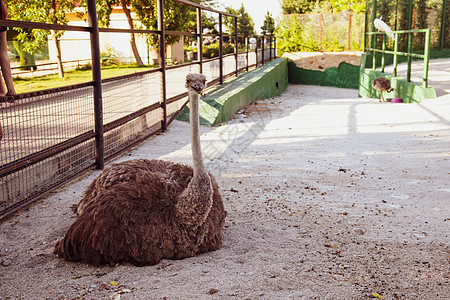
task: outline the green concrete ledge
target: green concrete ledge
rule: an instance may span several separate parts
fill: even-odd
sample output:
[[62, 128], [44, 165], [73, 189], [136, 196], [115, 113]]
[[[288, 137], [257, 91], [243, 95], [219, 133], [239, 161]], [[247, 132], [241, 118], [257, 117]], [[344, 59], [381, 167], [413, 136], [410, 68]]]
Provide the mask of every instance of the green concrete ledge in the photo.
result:
[[394, 89], [394, 91], [389, 93], [384, 92], [383, 94], [386, 99], [398, 98], [402, 98], [404, 103], [413, 103], [420, 102], [425, 99], [433, 99], [437, 97], [435, 89], [431, 87], [425, 88], [420, 84], [413, 82], [407, 82], [405, 78], [399, 77], [395, 77], [391, 74], [383, 73], [380, 71], [365, 68], [365, 62], [368, 56], [363, 53], [361, 60], [359, 92], [359, 97], [375, 98], [379, 98], [379, 92], [372, 87], [372, 83], [375, 78], [383, 77], [387, 78], [391, 81], [391, 85]]
[[[200, 106], [200, 123], [203, 125], [215, 126], [230, 119], [239, 109], [259, 99], [271, 98], [279, 95], [286, 90], [288, 83], [288, 79], [287, 58], [277, 58], [257, 68], [233, 78], [227, 81], [222, 85], [209, 90], [205, 96], [201, 97]], [[189, 107], [187, 106], [180, 114], [177, 119], [184, 121], [189, 121]]]
[[288, 65], [289, 77], [289, 83], [311, 85], [330, 86], [344, 88], [358, 89], [359, 83], [359, 67], [345, 62], [340, 63], [338, 67], [334, 67], [328, 68], [324, 71], [303, 69], [296, 66], [295, 62], [289, 61]]

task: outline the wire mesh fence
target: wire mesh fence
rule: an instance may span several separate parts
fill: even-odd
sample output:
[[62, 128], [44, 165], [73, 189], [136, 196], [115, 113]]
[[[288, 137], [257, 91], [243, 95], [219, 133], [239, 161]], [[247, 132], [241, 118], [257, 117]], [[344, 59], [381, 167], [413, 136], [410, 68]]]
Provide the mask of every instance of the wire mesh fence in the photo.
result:
[[[214, 85], [223, 82], [224, 78], [231, 76], [237, 76], [240, 71], [255, 67], [275, 57], [275, 50], [272, 44], [264, 50], [260, 48], [238, 54], [236, 44], [234, 54], [205, 60], [199, 59], [184, 64], [168, 66], [165, 62], [165, 52], [159, 59], [159, 67], [126, 75], [109, 78], [98, 81], [95, 76], [96, 66], [101, 66], [100, 55], [94, 55], [95, 48], [90, 61], [93, 68], [93, 81], [67, 86], [34, 92], [23, 93], [15, 96], [0, 98], [0, 126], [2, 134], [0, 142], [0, 220], [27, 205], [45, 193], [64, 183], [89, 168], [99, 166], [99, 157], [108, 159], [140, 141], [165, 129], [187, 103], [187, 95], [185, 85], [185, 78], [188, 73], [202, 73], [206, 75], [209, 84]], [[50, 24], [0, 20], [8, 26], [24, 26], [24, 28], [50, 28], [55, 25]], [[87, 32], [86, 28], [59, 25], [58, 29]], [[90, 28], [91, 46], [99, 41], [92, 32], [96, 28]], [[241, 37], [242, 43], [248, 43], [248, 37]], [[161, 30], [157, 34], [165, 35]], [[109, 31], [103, 28], [102, 33]]]

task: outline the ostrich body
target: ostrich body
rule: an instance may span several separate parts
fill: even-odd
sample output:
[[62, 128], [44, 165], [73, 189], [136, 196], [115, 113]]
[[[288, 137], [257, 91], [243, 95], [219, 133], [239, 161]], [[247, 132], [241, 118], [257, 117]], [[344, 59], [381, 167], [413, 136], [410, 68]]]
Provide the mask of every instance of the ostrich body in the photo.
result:
[[391, 86], [389, 79], [383, 77], [379, 77], [379, 78], [374, 79], [372, 84], [373, 88], [379, 91], [379, 101], [380, 103], [382, 98], [385, 103], [386, 101], [382, 93], [385, 91], [388, 92], [390, 92], [394, 90]]
[[222, 244], [222, 231], [226, 214], [217, 183], [204, 167], [200, 143], [198, 106], [199, 96], [205, 85], [206, 77], [201, 74], [189, 74], [186, 78], [186, 86], [189, 90], [191, 142], [193, 161], [193, 167], [161, 160], [132, 160], [112, 165], [106, 169], [91, 183], [77, 207], [78, 218], [71, 226], [62, 240], [57, 242], [54, 252], [69, 261], [82, 261], [95, 265], [101, 265], [128, 262], [138, 266], [156, 264], [162, 259], [181, 259], [205, 252], [219, 249]]

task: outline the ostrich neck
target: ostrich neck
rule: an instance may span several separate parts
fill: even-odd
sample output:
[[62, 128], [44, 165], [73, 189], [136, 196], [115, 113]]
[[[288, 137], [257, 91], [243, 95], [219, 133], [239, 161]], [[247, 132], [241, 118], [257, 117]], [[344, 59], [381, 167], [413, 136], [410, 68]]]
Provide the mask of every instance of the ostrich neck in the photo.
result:
[[194, 176], [203, 176], [207, 174], [206, 170], [204, 166], [202, 152], [201, 147], [199, 127], [199, 95], [195, 92], [189, 92], [190, 106], [190, 130], [191, 144], [193, 159], [194, 172]]

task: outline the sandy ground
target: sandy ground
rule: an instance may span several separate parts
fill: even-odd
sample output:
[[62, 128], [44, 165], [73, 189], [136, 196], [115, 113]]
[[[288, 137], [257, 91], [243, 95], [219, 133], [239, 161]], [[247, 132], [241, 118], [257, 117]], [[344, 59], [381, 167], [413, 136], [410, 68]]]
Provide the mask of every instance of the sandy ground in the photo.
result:
[[[54, 256], [52, 250], [55, 243], [65, 232], [75, 218], [70, 206], [78, 202], [84, 190], [99, 171], [94, 171], [58, 191], [0, 225], [0, 299], [363, 299], [381, 297], [385, 299], [448, 299], [450, 294], [450, 97], [426, 101], [420, 104], [399, 104], [381, 103], [373, 99], [358, 99], [356, 90], [296, 85], [290, 85], [285, 93], [277, 98], [260, 100], [237, 113], [234, 119], [222, 126], [202, 129], [202, 140], [207, 166], [219, 183], [228, 215], [224, 230], [224, 245], [220, 250], [178, 261], [165, 260], [157, 265], [137, 268], [131, 265], [98, 268], [79, 263], [68, 263]], [[144, 143], [119, 159], [154, 158], [190, 163], [188, 124], [175, 121], [167, 132]]]

